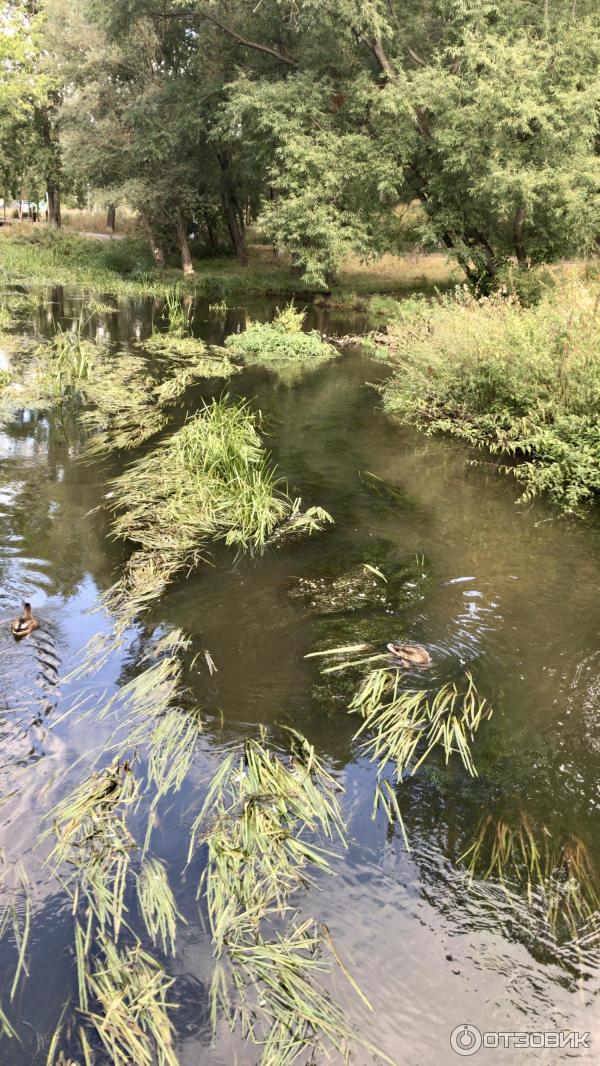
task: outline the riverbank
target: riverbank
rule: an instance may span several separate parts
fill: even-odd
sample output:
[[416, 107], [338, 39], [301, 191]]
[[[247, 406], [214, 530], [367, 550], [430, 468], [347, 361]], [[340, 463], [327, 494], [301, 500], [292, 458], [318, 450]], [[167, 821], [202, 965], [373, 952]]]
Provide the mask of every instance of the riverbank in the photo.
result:
[[444, 255], [409, 255], [401, 257], [386, 256], [369, 266], [353, 260], [347, 263], [330, 291], [318, 291], [304, 282], [286, 261], [273, 258], [271, 251], [261, 246], [252, 247], [247, 267], [229, 258], [195, 259], [195, 273], [185, 278], [179, 269], [156, 270], [146, 243], [138, 238], [127, 236], [118, 241], [102, 241], [66, 232], [52, 232], [42, 226], [25, 226], [17, 231], [0, 231], [0, 277], [10, 284], [39, 285], [77, 285], [103, 292], [127, 295], [150, 294], [161, 295], [177, 286], [192, 295], [224, 300], [239, 300], [245, 297], [276, 296], [323, 300], [332, 307], [365, 310], [372, 295], [383, 293], [402, 295], [418, 290], [432, 292], [437, 288], [445, 288], [459, 280], [459, 273]]
[[382, 388], [385, 411], [429, 433], [446, 432], [500, 457], [502, 469], [514, 476], [522, 488], [521, 500], [528, 501], [540, 494], [548, 495], [563, 511], [577, 512], [600, 497], [600, 334], [598, 327], [600, 280], [591, 266], [586, 273], [572, 266], [556, 276], [549, 273], [536, 296], [536, 306], [524, 307], [515, 295], [498, 294], [488, 298], [476, 298], [463, 287], [430, 303], [422, 298], [399, 303], [388, 318], [387, 333], [378, 336], [396, 371]]

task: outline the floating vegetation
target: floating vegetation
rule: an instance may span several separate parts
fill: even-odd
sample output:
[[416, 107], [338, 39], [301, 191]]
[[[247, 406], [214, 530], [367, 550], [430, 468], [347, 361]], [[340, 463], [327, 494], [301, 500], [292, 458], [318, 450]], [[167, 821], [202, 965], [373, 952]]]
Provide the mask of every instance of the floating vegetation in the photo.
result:
[[174, 1033], [168, 1012], [173, 1005], [167, 1001], [167, 994], [175, 980], [167, 976], [160, 964], [138, 945], [120, 951], [109, 939], [101, 938], [102, 955], [96, 959], [92, 970], [85, 974], [87, 991], [91, 1000], [97, 1002], [100, 1010], [89, 1009], [86, 1016], [94, 1026], [114, 1066], [155, 1066], [179, 1066], [173, 1045]]
[[[164, 865], [158, 859], [146, 857], [156, 803], [167, 791], [178, 788], [188, 771], [200, 728], [198, 712], [183, 710], [179, 704], [182, 665], [178, 654], [189, 645], [181, 630], [171, 631], [158, 640], [148, 657], [151, 665], [123, 686], [95, 714], [99, 721], [114, 713], [118, 719], [110, 747], [120, 752], [110, 765], [85, 777], [49, 814], [56, 842], [48, 860], [73, 902], [80, 1017], [95, 1028], [112, 1061], [119, 1065], [177, 1066], [166, 994], [174, 981], [144, 948], [127, 921], [126, 892], [131, 864], [141, 857], [141, 865], [135, 876], [139, 912], [152, 944], [174, 955], [177, 923], [180, 919]], [[138, 846], [127, 824], [127, 816], [151, 787], [155, 794], [150, 806], [144, 850]], [[140, 749], [148, 752], [146, 782], [134, 775], [130, 758]], [[77, 1034], [87, 1063], [89, 1046], [84, 1025], [79, 1026]], [[117, 945], [123, 933], [135, 942], [120, 951]], [[60, 1031], [53, 1042], [56, 1051]]]
[[360, 562], [336, 575], [327, 574], [297, 579], [289, 590], [290, 597], [301, 600], [320, 615], [353, 614], [366, 611], [383, 610], [388, 614], [409, 605], [422, 595], [423, 589], [430, 577], [422, 557], [418, 557], [407, 564], [397, 565], [387, 564], [383, 570], [367, 561]]
[[177, 362], [182, 370], [186, 365], [196, 368], [196, 377], [227, 377], [241, 369], [235, 366], [222, 349], [212, 350], [200, 339], [184, 334], [154, 331], [151, 335], [137, 345], [157, 359], [169, 357], [167, 365]]
[[369, 673], [348, 708], [361, 714], [365, 720], [355, 736], [360, 736], [368, 729], [373, 731], [373, 737], [365, 744], [365, 750], [378, 765], [380, 774], [390, 760], [396, 763], [396, 776], [400, 781], [406, 772], [413, 774], [435, 749], [442, 748], [447, 764], [452, 753], [458, 753], [468, 773], [477, 776], [470, 746], [481, 723], [491, 717], [492, 711], [484, 698], [479, 697], [471, 675], [466, 673], [467, 688], [461, 692], [453, 682], [443, 685], [433, 697], [425, 691], [405, 690], [401, 688], [401, 674], [398, 670], [376, 669]]
[[156, 859], [149, 859], [143, 863], [142, 870], [137, 879], [137, 892], [140, 912], [142, 916], [148, 933], [155, 945], [160, 944], [163, 952], [175, 955], [175, 945], [177, 920], [183, 920], [176, 907], [175, 901], [163, 863]]
[[155, 598], [178, 571], [195, 566], [201, 560], [208, 540], [221, 540], [246, 552], [261, 551], [274, 536], [294, 532], [314, 532], [333, 519], [321, 509], [300, 510], [300, 501], [292, 501], [282, 488], [267, 458], [257, 428], [258, 419], [245, 403], [233, 403], [224, 398], [205, 405], [202, 410], [156, 449], [133, 464], [113, 484], [108, 505], [117, 513], [112, 528], [118, 537], [136, 542], [141, 548], [131, 560], [124, 578], [108, 594], [107, 605], [141, 610]]
[[[0, 940], [4, 939], [7, 935], [11, 935], [17, 952], [17, 961], [10, 986], [9, 1002], [13, 1002], [21, 979], [28, 975], [27, 952], [30, 936], [32, 902], [30, 884], [23, 866], [19, 862], [16, 869], [16, 881], [10, 893], [9, 900], [0, 910]], [[16, 1033], [0, 1003], [0, 1034], [12, 1039], [16, 1037]], [[0, 851], [0, 866], [4, 875], [5, 870], [3, 857]], [[3, 888], [8, 887], [3, 883]]]
[[128, 763], [117, 763], [84, 779], [51, 813], [56, 843], [49, 859], [56, 875], [61, 869], [61, 881], [73, 898], [75, 907], [81, 895], [86, 899], [103, 933], [110, 925], [116, 941], [123, 921], [126, 877], [132, 854], [136, 847], [125, 821], [124, 812], [138, 797], [139, 785]]
[[600, 894], [598, 890], [598, 872], [594, 868], [587, 849], [583, 842], [575, 836], [557, 843], [548, 827], [536, 828], [522, 811], [515, 822], [488, 814], [481, 820], [473, 842], [459, 859], [467, 867], [470, 885], [478, 877], [484, 880], [495, 879], [512, 900], [511, 887], [525, 887], [529, 907], [540, 901], [544, 909], [544, 918], [555, 936], [562, 925], [576, 942], [584, 929], [587, 939], [600, 937]]
[[[117, 449], [131, 449], [138, 446], [168, 424], [168, 408], [179, 400], [190, 386], [202, 379], [213, 377], [228, 377], [238, 370], [224, 355], [211, 353], [203, 343], [192, 338], [180, 338], [176, 341], [184, 346], [181, 351], [167, 347], [155, 350], [153, 363], [145, 357], [120, 354], [118, 358], [96, 367], [93, 380], [87, 387], [86, 395], [91, 407], [83, 416], [84, 425], [94, 434], [88, 446], [90, 451], [99, 452]], [[144, 346], [150, 347], [152, 338]]]
[[[349, 1042], [357, 1036], [349, 1022], [318, 980], [330, 968], [321, 955], [331, 938], [311, 919], [299, 924], [293, 917], [284, 931], [265, 936], [265, 924], [275, 917], [283, 918], [292, 908], [291, 895], [312, 880], [312, 871], [330, 869], [331, 845], [336, 838], [345, 844], [344, 827], [337, 796], [338, 787], [306, 740], [293, 730], [288, 730], [293, 748], [287, 764], [256, 740], [246, 740], [242, 752], [228, 754], [211, 783], [202, 809], [192, 827], [189, 861], [204, 844], [208, 847], [208, 863], [201, 882], [205, 887], [209, 921], [218, 960], [211, 989], [213, 1026], [221, 1008], [232, 1027], [240, 1021], [243, 1035], [261, 1048], [261, 1063], [280, 1066], [292, 1062], [309, 1049], [326, 1055], [332, 1046], [347, 1058]], [[326, 845], [313, 841], [316, 834], [323, 836]]]
[[243, 333], [229, 335], [225, 341], [225, 346], [243, 357], [246, 362], [264, 362], [268, 364], [303, 362], [317, 365], [338, 355], [338, 351], [330, 344], [323, 340], [320, 334], [314, 330], [307, 332], [303, 330], [306, 313], [297, 309], [291, 304], [280, 310], [272, 323], [249, 323], [246, 329]]

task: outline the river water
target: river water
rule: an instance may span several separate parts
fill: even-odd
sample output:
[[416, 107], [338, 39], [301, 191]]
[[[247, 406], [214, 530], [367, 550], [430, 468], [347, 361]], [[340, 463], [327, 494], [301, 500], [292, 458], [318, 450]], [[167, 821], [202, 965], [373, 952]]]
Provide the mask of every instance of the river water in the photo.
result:
[[[7, 623], [28, 598], [55, 646], [61, 676], [76, 663], [88, 639], [110, 621], [91, 610], [119, 573], [130, 549], [110, 539], [108, 517], [96, 507], [122, 460], [84, 458], [77, 426], [24, 411], [0, 432], [0, 902], [7, 903], [22, 865], [30, 879], [33, 904], [27, 978], [9, 1003], [16, 949], [7, 931], [0, 943], [1, 1001], [22, 1042], [0, 1040], [0, 1062], [9, 1066], [42, 1066], [64, 1002], [75, 992], [70, 903], [41, 861], [37, 840], [47, 803], [44, 789], [67, 790], [90, 765], [109, 735], [108, 723], [63, 713], [90, 687], [106, 691], [140, 670], [150, 635], [176, 624], [192, 637], [191, 656], [208, 648], [218, 672], [194, 671], [191, 696], [204, 710], [204, 737], [189, 782], [161, 808], [152, 851], [166, 861], [186, 925], [180, 931], [175, 962], [178, 1046], [182, 1066], [255, 1064], [256, 1053], [221, 1027], [213, 1051], [207, 1001], [212, 952], [193, 878], [182, 878], [191, 821], [223, 752], [264, 725], [276, 742], [286, 724], [305, 734], [342, 786], [350, 847], [334, 861], [334, 876], [324, 876], [299, 899], [300, 911], [327, 923], [338, 951], [373, 1004], [370, 1014], [338, 971], [331, 989], [365, 1035], [399, 1064], [429, 1066], [461, 1061], [450, 1045], [451, 1030], [466, 1022], [487, 1033], [571, 1030], [590, 1034], [591, 1047], [559, 1051], [481, 1048], [477, 1063], [599, 1061], [600, 940], [593, 916], [600, 891], [600, 776], [599, 523], [560, 519], [546, 504], [519, 505], [516, 486], [494, 463], [454, 442], [401, 429], [381, 414], [372, 384], [388, 373], [383, 365], [352, 349], [313, 371], [285, 377], [256, 367], [232, 379], [227, 390], [261, 410], [267, 446], [294, 495], [330, 510], [336, 525], [325, 534], [270, 550], [259, 559], [236, 558], [223, 547], [213, 552], [211, 563], [174, 585], [93, 679], [54, 686], [41, 672], [32, 642], [13, 643]], [[381, 812], [371, 820], [375, 770], [353, 738], [358, 720], [346, 712], [348, 681], [325, 681], [308, 653], [325, 645], [412, 638], [429, 646], [434, 660], [426, 685], [460, 677], [467, 668], [495, 710], [473, 744], [479, 777], [470, 779], [459, 760], [429, 762], [397, 790], [411, 851]], [[483, 859], [469, 880], [462, 857], [484, 826], [489, 833], [524, 830], [552, 857], [579, 854], [585, 868], [562, 863], [558, 895], [583, 899], [576, 942], [566, 926], [547, 922], [538, 889], [509, 875], [504, 885]], [[148, 333], [156, 304], [143, 298], [121, 302], [118, 313], [98, 312], [88, 326], [118, 346]], [[323, 593], [339, 577], [367, 562], [395, 578], [401, 594], [385, 602], [359, 593], [333, 605]], [[274, 305], [260, 302], [250, 308], [212, 314], [205, 303], [195, 308], [194, 331], [213, 343], [244, 325], [247, 316], [269, 318]], [[82, 293], [54, 289], [32, 314], [38, 331], [49, 332], [80, 314]], [[343, 334], [364, 329], [364, 319], [314, 310], [308, 324]], [[374, 1061], [358, 1048], [353, 1062]]]

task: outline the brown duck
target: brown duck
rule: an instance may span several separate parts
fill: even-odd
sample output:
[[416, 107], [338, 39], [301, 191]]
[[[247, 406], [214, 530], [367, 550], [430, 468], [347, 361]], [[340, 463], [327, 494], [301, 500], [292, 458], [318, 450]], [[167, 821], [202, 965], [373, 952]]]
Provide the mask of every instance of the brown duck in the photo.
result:
[[387, 644], [387, 650], [406, 667], [417, 666], [426, 666], [431, 664], [432, 660], [428, 651], [421, 645], [396, 642], [391, 642]]
[[24, 603], [23, 614], [15, 619], [11, 622], [11, 631], [17, 640], [21, 639], [27, 636], [37, 628], [39, 624], [37, 619], [32, 615], [31, 603]]

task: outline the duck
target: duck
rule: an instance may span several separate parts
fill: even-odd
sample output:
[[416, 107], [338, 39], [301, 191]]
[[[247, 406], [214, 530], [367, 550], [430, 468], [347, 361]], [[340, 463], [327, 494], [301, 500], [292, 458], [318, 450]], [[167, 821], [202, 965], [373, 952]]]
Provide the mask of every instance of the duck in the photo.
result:
[[23, 607], [23, 614], [15, 619], [11, 622], [11, 631], [17, 641], [27, 636], [39, 626], [38, 620], [32, 614], [31, 604], [26, 602]]
[[389, 642], [386, 649], [405, 666], [426, 666], [431, 664], [432, 659], [426, 648], [421, 645], [397, 642]]

